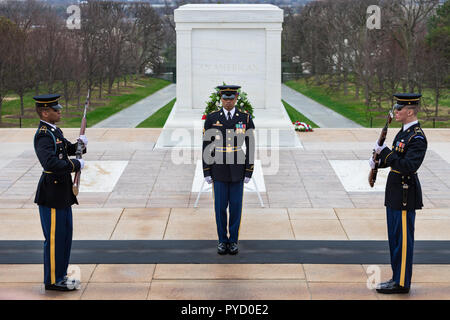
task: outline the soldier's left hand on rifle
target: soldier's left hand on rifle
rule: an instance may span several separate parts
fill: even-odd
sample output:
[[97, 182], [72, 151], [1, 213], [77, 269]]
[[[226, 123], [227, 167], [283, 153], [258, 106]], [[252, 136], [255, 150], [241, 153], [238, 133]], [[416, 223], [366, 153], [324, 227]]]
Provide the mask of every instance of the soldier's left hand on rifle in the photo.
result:
[[86, 136], [84, 135], [80, 135], [78, 139], [79, 140], [81, 140], [83, 144], [83, 148], [81, 149], [85, 150], [87, 146], [88, 142], [88, 140]]
[[[381, 146], [378, 145], [378, 141], [376, 141], [373, 150], [374, 148], [374, 152], [378, 155], [380, 154], [382, 150], [387, 146], [384, 144]], [[369, 159], [369, 164], [371, 169], [375, 169], [376, 167], [376, 162], [379, 162], [374, 160], [372, 155]]]
[[373, 159], [373, 157], [370, 157], [369, 160], [369, 164], [371, 169], [375, 169], [376, 165], [376, 163]]
[[374, 147], [374, 151], [378, 154], [380, 154], [382, 150], [386, 147], [386, 143], [385, 145], [384, 142], [382, 146], [379, 146], [378, 141], [376, 141]]

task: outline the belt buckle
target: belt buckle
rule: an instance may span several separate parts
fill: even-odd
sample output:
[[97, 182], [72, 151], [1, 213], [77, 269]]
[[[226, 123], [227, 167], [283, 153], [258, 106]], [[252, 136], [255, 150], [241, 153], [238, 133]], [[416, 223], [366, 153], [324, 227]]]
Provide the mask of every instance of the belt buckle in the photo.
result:
[[234, 147], [226, 147], [226, 152], [232, 152], [232, 148]]

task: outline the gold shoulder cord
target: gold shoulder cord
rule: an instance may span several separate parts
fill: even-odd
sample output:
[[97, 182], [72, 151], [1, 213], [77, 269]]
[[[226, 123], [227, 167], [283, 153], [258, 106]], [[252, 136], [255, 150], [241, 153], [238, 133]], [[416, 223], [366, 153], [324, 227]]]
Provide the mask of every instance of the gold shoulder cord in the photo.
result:
[[75, 167], [73, 163], [70, 159], [69, 157], [68, 159], [69, 161], [72, 165], [72, 172], [76, 171], [75, 170]]

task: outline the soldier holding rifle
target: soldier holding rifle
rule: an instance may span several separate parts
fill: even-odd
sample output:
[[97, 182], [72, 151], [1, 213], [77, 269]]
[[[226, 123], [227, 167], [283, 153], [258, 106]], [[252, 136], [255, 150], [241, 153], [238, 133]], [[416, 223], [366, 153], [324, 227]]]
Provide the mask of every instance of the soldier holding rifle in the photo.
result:
[[72, 240], [72, 211], [71, 206], [78, 203], [72, 189], [72, 172], [77, 172], [84, 168], [84, 159], [70, 159], [69, 156], [74, 156], [80, 143], [85, 154], [88, 141], [85, 135], [81, 135], [76, 143], [71, 143], [65, 139], [62, 131], [55, 124], [60, 121], [62, 107], [58, 101], [60, 95], [50, 94], [32, 97], [36, 102], [36, 111], [41, 119], [34, 138], [34, 148], [37, 156], [43, 168], [43, 172], [38, 183], [35, 200], [39, 207], [41, 223], [45, 239], [44, 246], [44, 281], [46, 290], [70, 291], [76, 289], [75, 283], [69, 283], [67, 276]]
[[376, 159], [370, 158], [369, 162], [372, 169], [391, 167], [386, 186], [385, 197], [385, 204], [387, 212], [387, 224], [391, 263], [393, 274], [392, 279], [378, 285], [377, 292], [386, 294], [399, 293], [408, 293], [410, 289], [412, 270], [414, 239], [415, 210], [423, 208], [421, 187], [418, 177], [417, 172], [424, 159], [427, 148], [427, 140], [418, 121], [417, 116], [421, 94], [405, 93], [407, 94], [394, 94], [398, 102], [394, 105], [395, 121], [403, 123], [402, 128], [397, 134], [393, 142], [392, 151], [384, 143], [380, 146], [377, 141], [374, 148]]

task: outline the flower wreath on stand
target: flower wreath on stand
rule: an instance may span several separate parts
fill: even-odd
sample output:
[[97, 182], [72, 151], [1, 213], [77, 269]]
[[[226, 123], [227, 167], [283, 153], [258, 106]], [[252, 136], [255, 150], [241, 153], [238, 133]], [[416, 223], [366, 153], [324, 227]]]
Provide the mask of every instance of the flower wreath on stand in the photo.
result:
[[[212, 112], [220, 110], [222, 108], [221, 103], [219, 89], [216, 87], [216, 91], [211, 94], [209, 98], [211, 98], [206, 103], [206, 107], [204, 113], [203, 111], [202, 120], [205, 120], [207, 115]], [[253, 108], [251, 104], [247, 98], [247, 93], [242, 91], [238, 88], [238, 93], [239, 93], [236, 105], [237, 108], [242, 111], [250, 114], [253, 119], [254, 117], [253, 112]], [[227, 85], [224, 82], [223, 85]]]
[[313, 131], [313, 129], [310, 125], [303, 122], [297, 121], [295, 122], [293, 122], [295, 129], [295, 131], [299, 131], [304, 132]]

